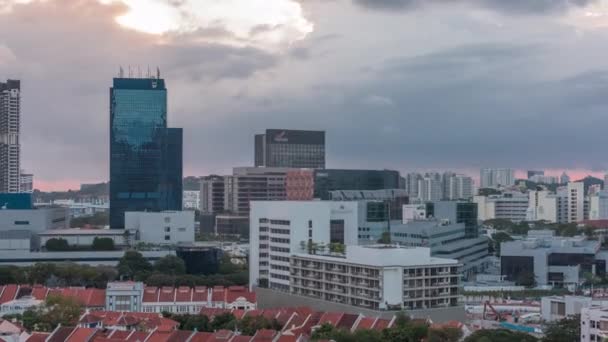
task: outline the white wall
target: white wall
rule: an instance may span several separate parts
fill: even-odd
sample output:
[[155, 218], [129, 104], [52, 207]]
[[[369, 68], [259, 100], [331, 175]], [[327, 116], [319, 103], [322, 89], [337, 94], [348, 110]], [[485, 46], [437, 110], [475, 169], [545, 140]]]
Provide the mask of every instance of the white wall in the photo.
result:
[[40, 232], [51, 229], [62, 229], [69, 228], [69, 224], [70, 220], [67, 208], [40, 208], [42, 209], [22, 210], [0, 210], [0, 230], [26, 230], [34, 232]]
[[194, 223], [194, 211], [167, 211], [163, 212], [125, 212], [125, 226], [127, 230], [133, 230], [138, 231], [139, 239], [136, 241], [141, 242], [157, 244], [174, 244], [182, 242], [191, 242], [195, 241]]
[[[330, 220], [344, 220], [344, 235], [345, 245], [358, 245], [358, 202], [318, 201], [251, 201], [250, 223], [250, 284], [253, 286], [257, 285], [259, 276], [259, 247], [260, 243], [259, 236], [260, 219], [277, 220], [286, 220], [290, 222], [289, 228], [290, 232], [289, 241], [290, 253], [299, 252], [301, 241], [308, 241], [309, 221], [312, 221], [312, 241], [326, 244], [330, 243]], [[270, 226], [267, 222], [264, 226]], [[268, 244], [272, 246], [270, 240]]]
[[383, 278], [382, 295], [383, 300], [380, 304], [380, 308], [385, 308], [386, 304], [391, 305], [403, 305], [403, 267], [387, 267], [382, 269]]

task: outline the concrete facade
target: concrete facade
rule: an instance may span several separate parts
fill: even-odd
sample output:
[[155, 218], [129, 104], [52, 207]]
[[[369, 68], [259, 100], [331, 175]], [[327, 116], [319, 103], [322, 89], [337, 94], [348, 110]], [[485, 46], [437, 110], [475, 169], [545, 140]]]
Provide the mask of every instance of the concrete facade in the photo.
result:
[[130, 231], [136, 231], [136, 241], [155, 244], [175, 244], [185, 242], [191, 242], [195, 241], [194, 221], [194, 211], [165, 211], [161, 212], [125, 212], [125, 228]]

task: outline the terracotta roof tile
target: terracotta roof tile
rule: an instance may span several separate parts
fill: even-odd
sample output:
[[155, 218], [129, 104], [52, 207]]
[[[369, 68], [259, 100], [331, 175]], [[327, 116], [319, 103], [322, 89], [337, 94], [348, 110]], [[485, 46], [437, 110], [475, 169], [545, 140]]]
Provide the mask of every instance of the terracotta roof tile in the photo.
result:
[[97, 331], [96, 329], [88, 328], [76, 328], [72, 333], [66, 340], [66, 342], [87, 342]]
[[0, 304], [3, 304], [9, 301], [14, 300], [18, 290], [18, 285], [12, 284], [10, 284], [5, 286], [0, 297]]
[[198, 332], [194, 334], [190, 340], [190, 342], [208, 342], [212, 337], [213, 339], [213, 334], [208, 332]]

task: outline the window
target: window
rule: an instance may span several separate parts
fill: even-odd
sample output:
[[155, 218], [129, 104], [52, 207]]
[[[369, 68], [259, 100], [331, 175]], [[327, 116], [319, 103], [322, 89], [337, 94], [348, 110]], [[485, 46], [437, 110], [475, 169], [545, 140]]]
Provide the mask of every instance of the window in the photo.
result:
[[165, 227], [164, 230], [166, 232], [170, 232], [171, 230], [171, 228], [169, 227]]
[[17, 225], [28, 225], [31, 223], [28, 221], [14, 221], [14, 224]]
[[164, 239], [166, 240], [164, 241], [169, 241], [170, 239], [170, 235], [165, 235]]
[[178, 231], [181, 232], [185, 232], [186, 230], [186, 228], [178, 228]]
[[171, 218], [169, 217], [165, 217], [164, 220], [165, 223], [170, 223], [171, 222]]
[[343, 220], [331, 220], [330, 223], [330, 242], [333, 243], [337, 243], [344, 244], [344, 239], [345, 221]]
[[308, 223], [308, 227], [311, 228], [312, 228], [312, 220], [309, 220]]

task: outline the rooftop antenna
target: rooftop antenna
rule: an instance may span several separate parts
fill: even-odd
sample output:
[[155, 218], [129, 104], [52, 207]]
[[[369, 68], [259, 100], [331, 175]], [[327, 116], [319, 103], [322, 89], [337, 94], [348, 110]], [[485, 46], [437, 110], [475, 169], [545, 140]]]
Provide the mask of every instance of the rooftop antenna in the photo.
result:
[[150, 67], [148, 64], [147, 71], [147, 78], [152, 78]]
[[141, 67], [138, 65], [138, 78], [140, 78], [141, 80], [142, 76]]
[[119, 78], [124, 78], [124, 71], [122, 66], [120, 66], [119, 71]]
[[129, 78], [132, 78], [132, 69], [130, 65], [129, 64], [128, 70], [129, 68], [129, 73], [128, 74]]
[[160, 69], [161, 68], [157, 67], [157, 77], [160, 81], [161, 76], [160, 75]]

